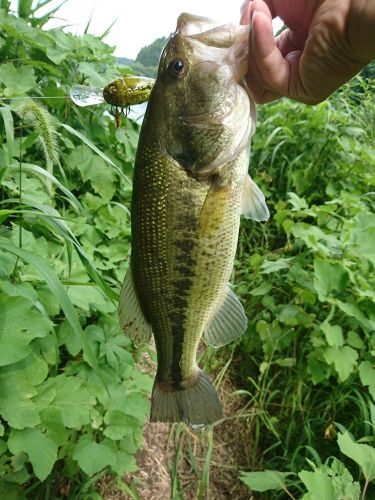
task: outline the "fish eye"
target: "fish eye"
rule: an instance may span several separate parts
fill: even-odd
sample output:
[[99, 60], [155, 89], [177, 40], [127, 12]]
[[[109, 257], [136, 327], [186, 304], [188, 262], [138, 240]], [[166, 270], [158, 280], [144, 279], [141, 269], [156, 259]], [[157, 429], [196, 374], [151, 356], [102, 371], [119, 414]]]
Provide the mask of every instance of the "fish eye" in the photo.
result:
[[187, 65], [183, 59], [178, 58], [173, 60], [168, 64], [168, 70], [172, 77], [179, 78], [181, 77], [186, 73], [187, 69]]

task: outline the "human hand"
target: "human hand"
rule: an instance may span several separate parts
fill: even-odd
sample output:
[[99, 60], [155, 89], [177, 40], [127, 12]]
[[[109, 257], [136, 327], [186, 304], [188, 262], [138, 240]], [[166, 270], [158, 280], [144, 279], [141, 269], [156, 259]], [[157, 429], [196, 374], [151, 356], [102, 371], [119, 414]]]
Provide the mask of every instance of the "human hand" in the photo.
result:
[[[375, 0], [245, 0], [242, 6], [241, 24], [252, 24], [250, 39], [249, 67], [246, 79], [250, 91], [257, 103], [265, 103], [284, 96], [309, 104], [315, 104], [322, 101], [357, 73], [375, 57]], [[273, 37], [272, 18], [280, 16], [288, 28], [277, 37]]]

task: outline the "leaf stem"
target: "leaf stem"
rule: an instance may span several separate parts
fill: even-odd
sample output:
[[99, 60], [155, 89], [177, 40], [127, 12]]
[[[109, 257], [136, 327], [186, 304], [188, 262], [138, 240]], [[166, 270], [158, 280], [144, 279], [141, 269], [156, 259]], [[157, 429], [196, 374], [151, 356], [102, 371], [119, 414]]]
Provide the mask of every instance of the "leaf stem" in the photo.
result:
[[361, 498], [361, 500], [365, 500], [365, 496], [367, 491], [368, 486], [370, 482], [367, 478], [366, 480], [363, 491]]
[[285, 492], [291, 499], [296, 500], [296, 499], [289, 490], [285, 487], [282, 488]]

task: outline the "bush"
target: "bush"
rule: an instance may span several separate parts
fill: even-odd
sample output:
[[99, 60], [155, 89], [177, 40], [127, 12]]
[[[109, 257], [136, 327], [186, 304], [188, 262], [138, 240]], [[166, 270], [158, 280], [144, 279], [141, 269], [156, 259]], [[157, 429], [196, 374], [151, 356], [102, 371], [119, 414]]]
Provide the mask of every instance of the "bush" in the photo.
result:
[[[23, 491], [27, 496], [32, 490], [34, 499], [40, 494], [85, 491], [105, 469], [119, 475], [136, 469], [135, 452], [142, 442], [142, 429], [149, 412], [148, 396], [152, 379], [133, 368], [139, 356], [119, 329], [116, 310], [119, 288], [128, 264], [130, 229], [129, 208], [131, 185], [130, 179], [138, 135], [138, 126], [126, 119], [126, 127], [117, 130], [104, 107], [78, 109], [67, 97], [73, 83], [103, 86], [119, 74], [111, 48], [97, 38], [88, 34], [78, 37], [57, 30], [43, 31], [40, 26], [46, 21], [30, 11], [22, 20], [0, 9], [0, 141], [0, 198], [0, 497], [13, 498]], [[39, 96], [48, 107], [40, 104]]]
[[[348, 465], [356, 479], [360, 474], [343, 455], [348, 455], [359, 465], [364, 475], [364, 488], [375, 478], [374, 471], [365, 471], [349, 439], [344, 437], [347, 430], [367, 444], [369, 459], [375, 452], [375, 425], [375, 375], [374, 352], [375, 310], [374, 302], [375, 228], [374, 200], [375, 128], [374, 83], [356, 80], [328, 101], [314, 108], [284, 100], [262, 107], [254, 140], [250, 170], [257, 178], [270, 204], [271, 221], [260, 226], [247, 221], [242, 225], [235, 279], [246, 306], [251, 325], [240, 347], [243, 362], [240, 374], [257, 416], [253, 420], [255, 437], [254, 462], [263, 468], [298, 473], [301, 481], [307, 486], [311, 472], [300, 473], [308, 458], [321, 467], [314, 472], [320, 486], [334, 474], [339, 474], [342, 482], [350, 474], [339, 460], [323, 466], [323, 462], [336, 455]], [[263, 487], [273, 484], [275, 489], [284, 490], [285, 480], [280, 476], [244, 476], [255, 491], [261, 478]], [[294, 478], [290, 482], [301, 491], [301, 483]], [[344, 498], [359, 498], [359, 484], [353, 487], [358, 494]], [[341, 445], [345, 438], [349, 443], [347, 449]], [[365, 453], [365, 445], [358, 445], [361, 453]]]

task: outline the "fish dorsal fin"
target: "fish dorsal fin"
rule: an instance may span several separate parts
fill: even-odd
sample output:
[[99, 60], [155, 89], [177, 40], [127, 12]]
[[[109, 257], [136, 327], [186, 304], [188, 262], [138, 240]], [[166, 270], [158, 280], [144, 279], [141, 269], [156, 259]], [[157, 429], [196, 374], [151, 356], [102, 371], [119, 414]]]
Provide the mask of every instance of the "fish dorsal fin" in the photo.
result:
[[120, 325], [125, 334], [137, 344], [143, 344], [149, 342], [152, 334], [152, 330], [151, 326], [147, 321], [143, 313], [135, 290], [131, 266], [129, 265], [120, 294], [120, 300], [118, 312]]
[[242, 195], [241, 204], [241, 212], [244, 217], [252, 219], [256, 221], [267, 221], [270, 215], [265, 199], [264, 195], [256, 184], [249, 175], [247, 177], [244, 184]]
[[235, 340], [243, 334], [247, 327], [247, 319], [242, 305], [237, 297], [228, 285], [224, 293], [223, 300], [210, 319], [205, 329], [203, 336], [206, 343], [215, 347], [221, 347]]

